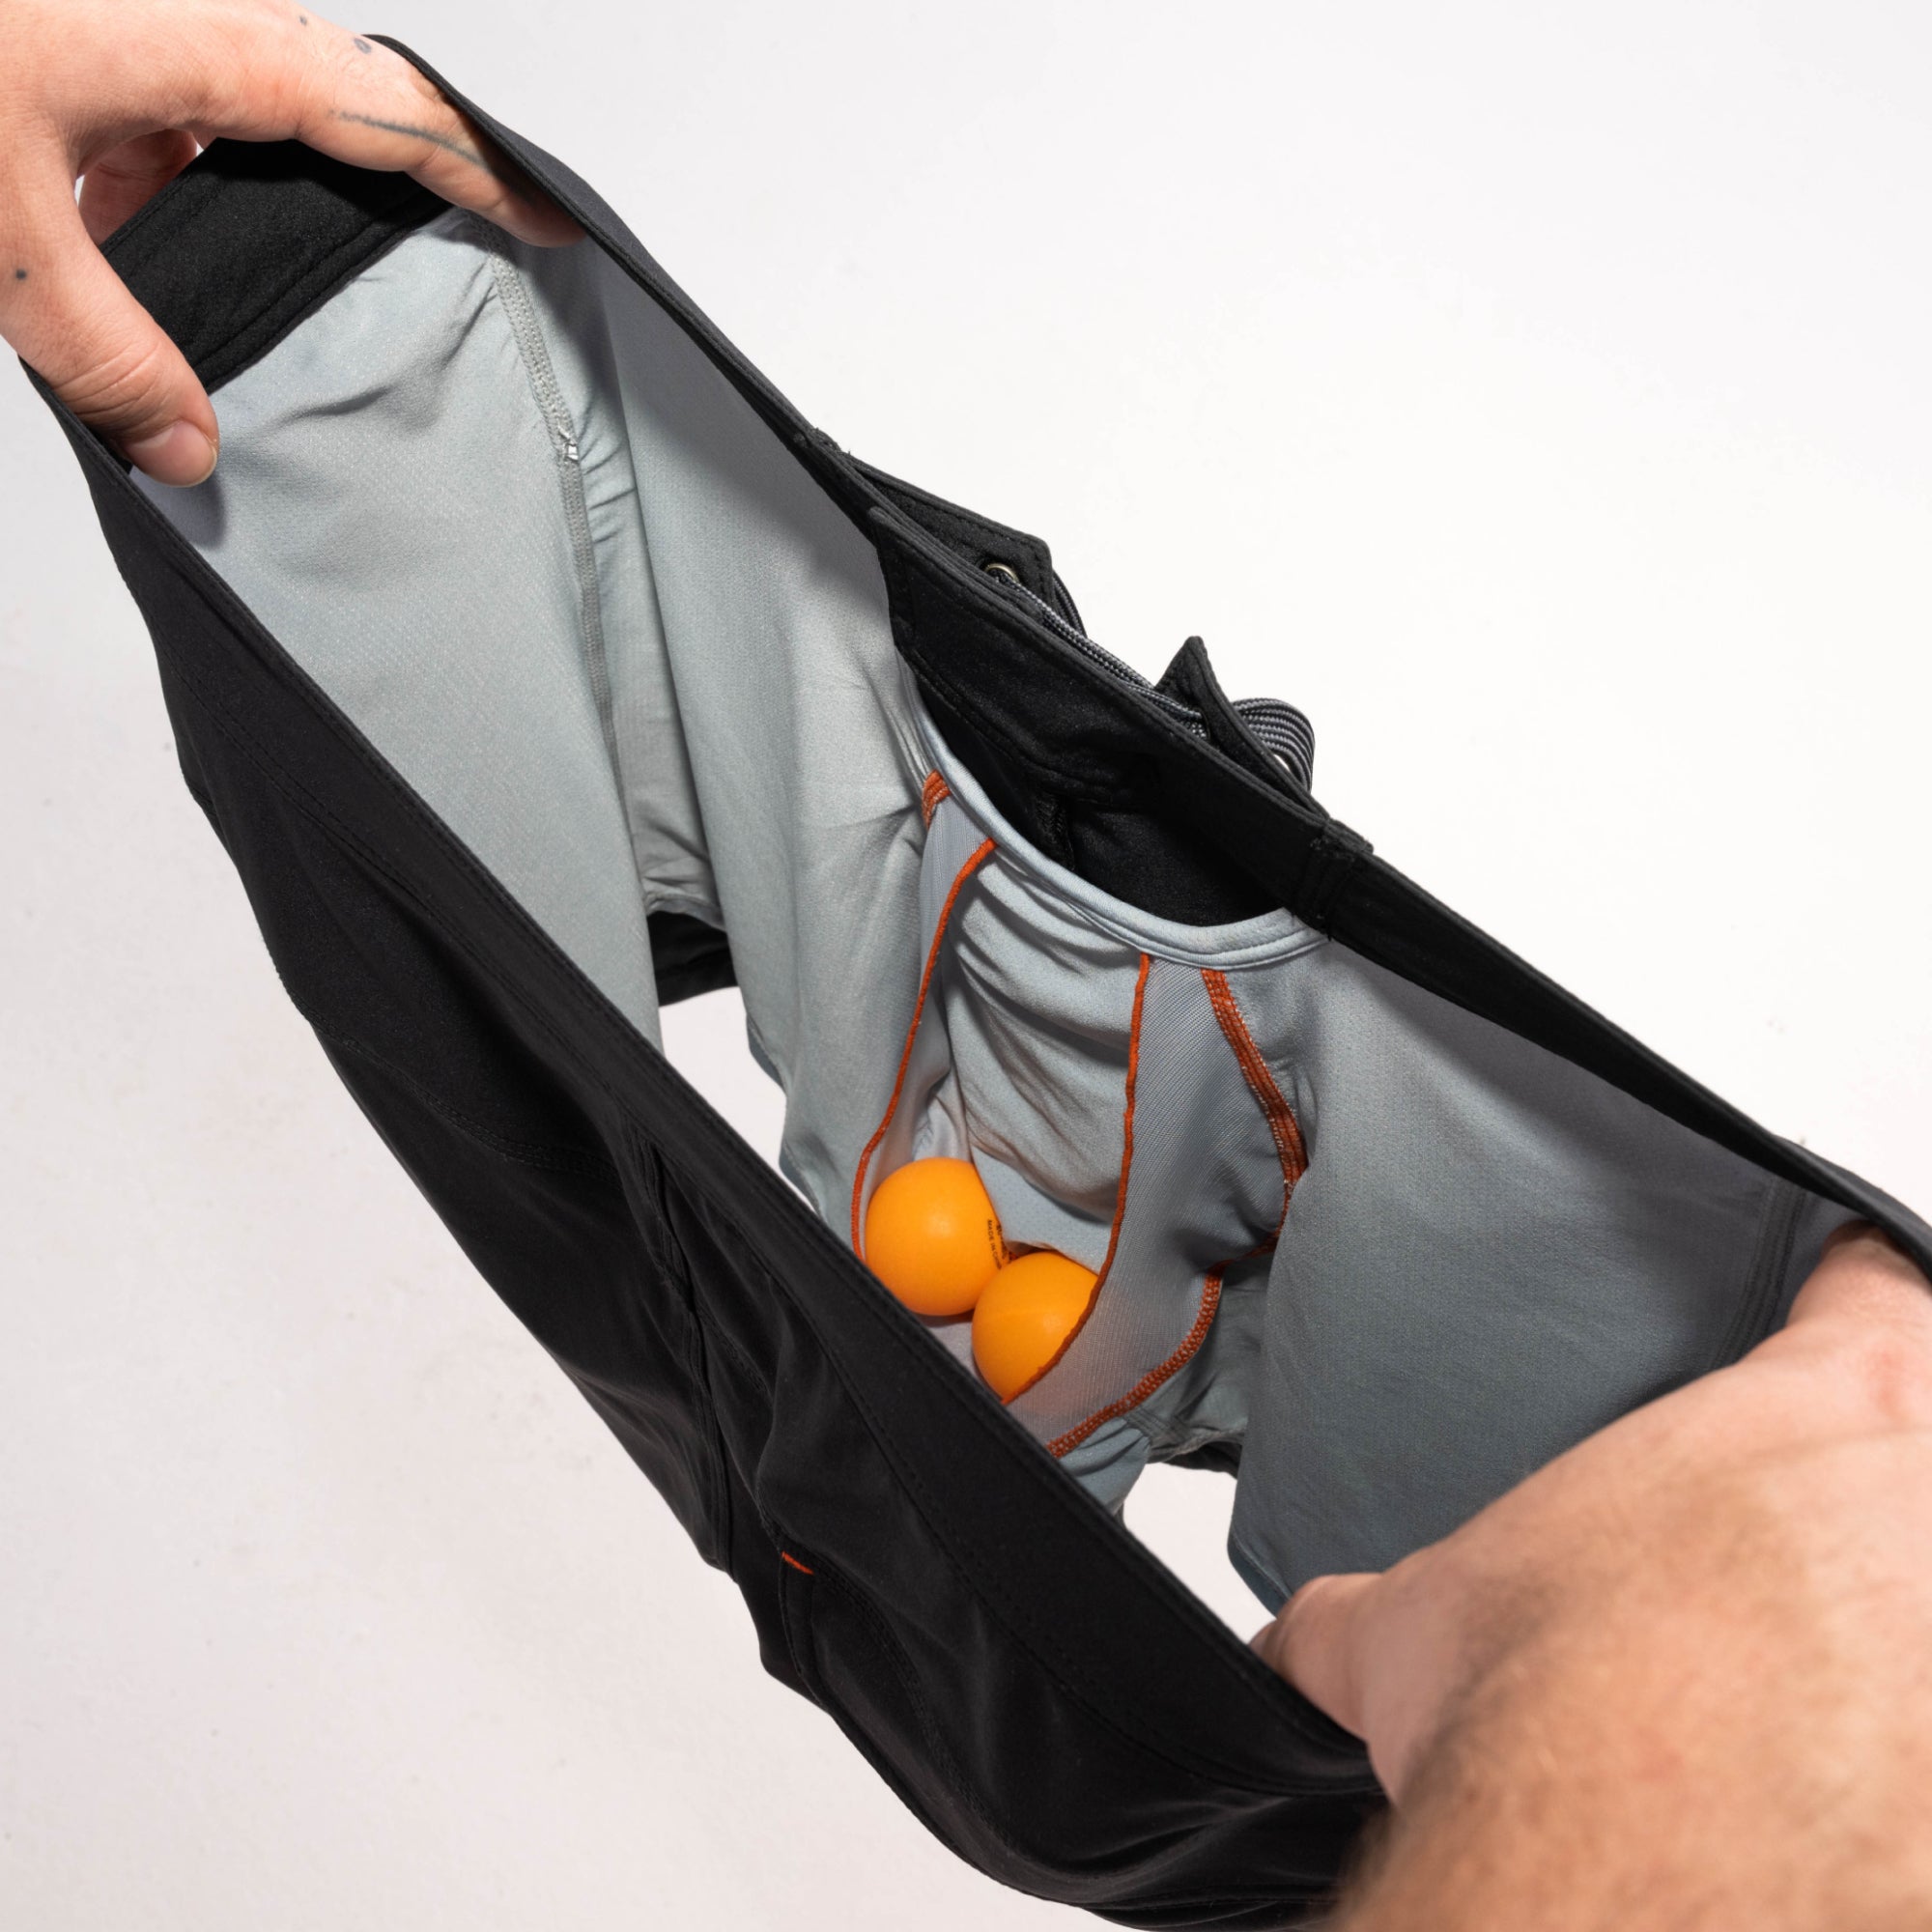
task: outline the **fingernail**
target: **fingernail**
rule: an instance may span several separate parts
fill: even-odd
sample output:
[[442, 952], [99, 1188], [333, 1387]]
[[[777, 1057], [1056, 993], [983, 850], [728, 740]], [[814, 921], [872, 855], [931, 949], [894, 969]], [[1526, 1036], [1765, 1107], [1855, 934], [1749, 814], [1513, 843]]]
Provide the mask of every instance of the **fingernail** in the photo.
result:
[[205, 481], [216, 466], [217, 446], [200, 428], [185, 420], [178, 420], [165, 429], [150, 437], [123, 444], [128, 459], [155, 480], [171, 485], [191, 486]]

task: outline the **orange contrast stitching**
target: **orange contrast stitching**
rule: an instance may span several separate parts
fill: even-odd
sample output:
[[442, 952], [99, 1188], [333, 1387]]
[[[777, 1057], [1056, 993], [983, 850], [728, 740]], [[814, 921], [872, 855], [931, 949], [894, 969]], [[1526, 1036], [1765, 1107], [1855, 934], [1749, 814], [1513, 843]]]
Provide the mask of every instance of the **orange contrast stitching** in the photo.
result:
[[940, 803], [951, 795], [949, 781], [935, 769], [927, 775], [923, 786], [921, 802], [923, 820], [928, 827]]
[[782, 1562], [805, 1576], [810, 1577], [815, 1574], [812, 1569], [796, 1558], [786, 1551], [781, 1550], [780, 1554]]
[[1016, 1400], [1045, 1378], [1061, 1362], [1089, 1321], [1113, 1264], [1124, 1215], [1133, 1154], [1135, 1102], [1145, 991], [1151, 965], [1151, 954], [1141, 953], [1130, 1020], [1123, 1120], [1123, 1147], [1116, 1208], [1104, 1260], [1079, 1319], [1048, 1360], [1008, 1401]]
[[899, 1103], [911, 1055], [947, 927], [959, 893], [970, 876], [995, 849], [995, 841], [989, 837], [971, 854], [955, 877], [941, 911], [924, 964], [914, 1011], [905, 1039], [895, 1081], [884, 1117], [860, 1156], [854, 1179], [851, 1208], [851, 1246], [856, 1257], [864, 1259], [861, 1216], [866, 1177], [872, 1157], [884, 1138]]
[[1265, 1252], [1275, 1244], [1285, 1224], [1293, 1190], [1307, 1168], [1306, 1147], [1296, 1119], [1259, 1051], [1223, 971], [1203, 968], [1202, 976], [1218, 1022], [1267, 1122], [1282, 1169], [1284, 1188], [1282, 1209], [1272, 1236], [1252, 1253]]
[[[1265, 1253], [1274, 1247], [1285, 1224], [1292, 1193], [1307, 1166], [1305, 1144], [1295, 1117], [1257, 1047], [1223, 972], [1203, 968], [1202, 976], [1219, 1025], [1267, 1122], [1283, 1173], [1283, 1206], [1273, 1233], [1240, 1260]], [[1223, 1263], [1206, 1278], [1201, 1305], [1195, 1322], [1177, 1350], [1123, 1396], [1046, 1445], [1056, 1459], [1071, 1452], [1107, 1422], [1143, 1403], [1197, 1352], [1216, 1317], [1224, 1273], [1233, 1263]]]
[[1194, 1323], [1177, 1350], [1123, 1396], [1100, 1409], [1073, 1429], [1047, 1443], [1048, 1453], [1057, 1458], [1064, 1457], [1111, 1420], [1143, 1403], [1192, 1357], [1210, 1331], [1217, 1310], [1226, 1263], [1206, 1276], [1201, 1305]]

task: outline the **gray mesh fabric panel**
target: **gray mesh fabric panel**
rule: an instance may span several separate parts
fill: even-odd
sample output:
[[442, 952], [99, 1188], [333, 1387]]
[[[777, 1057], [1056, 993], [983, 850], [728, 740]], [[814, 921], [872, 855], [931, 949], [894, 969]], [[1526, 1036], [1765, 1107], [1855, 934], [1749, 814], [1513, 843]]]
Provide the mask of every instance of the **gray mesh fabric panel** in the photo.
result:
[[583, 655], [581, 607], [553, 434], [534, 405], [517, 343], [467, 218], [449, 215], [371, 267], [258, 364], [222, 389], [223, 460], [213, 478], [190, 493], [150, 486], [150, 494], [361, 730], [627, 1014], [654, 1034], [656, 1008], [643, 901]]
[[[1292, 975], [1251, 976], [1251, 1013], [1264, 1053], [1294, 1071], [1311, 1155], [1269, 1275], [1264, 1350], [1255, 1378], [1235, 1535], [1250, 1571], [1272, 1580], [1274, 1596], [1323, 1570], [1379, 1568], [1448, 1530], [1544, 1462], [1628, 1408], [1732, 1357], [1776, 1321], [1833, 1223], [1843, 1218], [1587, 1074], [1332, 946]], [[1804, 1239], [1782, 1239], [1802, 1216]]]

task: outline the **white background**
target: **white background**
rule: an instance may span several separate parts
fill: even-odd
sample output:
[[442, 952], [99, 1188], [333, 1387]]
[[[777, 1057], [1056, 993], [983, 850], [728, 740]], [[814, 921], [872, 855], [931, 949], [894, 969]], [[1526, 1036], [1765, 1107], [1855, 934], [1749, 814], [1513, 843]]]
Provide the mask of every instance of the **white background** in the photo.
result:
[[[379, 20], [603, 188], [677, 278], [810, 415], [866, 458], [1048, 537], [1096, 636], [1150, 671], [1198, 629], [1234, 692], [1288, 696], [1316, 718], [1321, 794], [1397, 864], [1732, 1099], [1924, 1208], [1932, 1201], [1925, 763], [1932, 452], [1932, 18], [1920, 5], [1748, 6], [885, 4], [558, 7], [396, 0]], [[33, 1928], [455, 1928], [1041, 1927], [1069, 1915], [995, 1889], [933, 1846], [822, 1718], [759, 1675], [747, 1618], [574, 1394], [476, 1281], [352, 1108], [279, 992], [231, 872], [177, 781], [148, 648], [50, 418], [14, 374], [0, 378], [0, 1920]], [[1253, 1621], [1213, 1553], [1224, 1483], [1172, 1475], [1139, 1522], [1231, 1616]], [[687, 1061], [729, 1045], [728, 1014], [676, 1018]]]

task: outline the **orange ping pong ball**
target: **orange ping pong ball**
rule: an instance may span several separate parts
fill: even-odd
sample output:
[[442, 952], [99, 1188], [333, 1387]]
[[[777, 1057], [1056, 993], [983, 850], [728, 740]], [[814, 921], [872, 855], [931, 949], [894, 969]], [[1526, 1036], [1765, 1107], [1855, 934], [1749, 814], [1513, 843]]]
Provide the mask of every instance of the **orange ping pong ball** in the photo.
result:
[[948, 1157], [930, 1157], [907, 1163], [890, 1175], [876, 1187], [867, 1211], [864, 1259], [882, 1282], [908, 1307], [924, 1316], [959, 1316], [972, 1310], [984, 1287], [1007, 1258], [994, 1206], [972, 1161]]
[[975, 1364], [1002, 1402], [1010, 1402], [1052, 1359], [1079, 1323], [1089, 1305], [1097, 1278], [1093, 1271], [1058, 1252], [1042, 1249], [1022, 1255], [1000, 1269], [982, 1291], [974, 1313], [972, 1340]]

